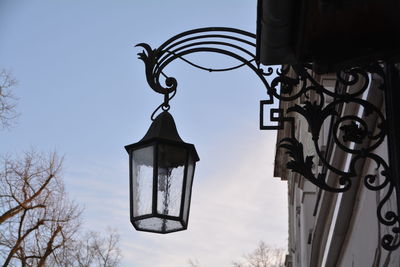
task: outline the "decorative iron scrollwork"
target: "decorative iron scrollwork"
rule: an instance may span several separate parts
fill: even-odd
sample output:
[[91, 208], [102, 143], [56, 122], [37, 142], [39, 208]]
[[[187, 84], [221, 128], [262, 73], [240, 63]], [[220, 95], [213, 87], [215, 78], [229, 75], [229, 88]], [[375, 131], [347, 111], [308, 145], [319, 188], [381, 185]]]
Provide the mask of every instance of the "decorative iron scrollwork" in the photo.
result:
[[[350, 189], [354, 178], [363, 179], [365, 187], [373, 191], [379, 191], [382, 197], [377, 209], [377, 216], [380, 223], [390, 227], [390, 232], [383, 236], [381, 244], [387, 250], [394, 250], [400, 246], [400, 224], [398, 207], [393, 211], [389, 204], [391, 199], [400, 197], [396, 183], [386, 160], [374, 152], [384, 141], [388, 134], [386, 118], [379, 107], [367, 100], [365, 96], [372, 83], [372, 76], [380, 77], [381, 83], [379, 87], [383, 92], [387, 90], [385, 72], [380, 62], [364, 66], [351, 67], [337, 71], [335, 89], [329, 89], [320, 84], [313, 75], [313, 64], [284, 65], [280, 68], [262, 68], [256, 58], [254, 52], [256, 36], [251, 33], [231, 28], [215, 27], [191, 30], [172, 37], [155, 50], [147, 44], [137, 44], [144, 49], [138, 56], [145, 64], [147, 82], [153, 90], [164, 95], [164, 102], [156, 109], [169, 107], [167, 102], [175, 95], [178, 83], [176, 79], [165, 74], [164, 69], [174, 60], [179, 59], [197, 68], [210, 72], [227, 71], [247, 66], [258, 76], [265, 86], [268, 99], [260, 102], [260, 129], [283, 129], [287, 123], [291, 129], [291, 136], [280, 140], [279, 147], [286, 150], [291, 159], [287, 164], [287, 168], [303, 176], [321, 189], [331, 192], [344, 192]], [[204, 67], [189, 61], [185, 56], [191, 53], [208, 52], [222, 54], [238, 60], [240, 64], [236, 66], [220, 69]], [[330, 126], [334, 145], [348, 155], [349, 163], [346, 168], [333, 165], [328, 155], [321, 149], [320, 138], [322, 126], [327, 122]], [[295, 117], [303, 118], [308, 124], [315, 155], [305, 155], [303, 145], [294, 134]], [[362, 176], [357, 167], [361, 160], [368, 160], [376, 164], [376, 173]], [[277, 100], [281, 103], [279, 108], [274, 107], [270, 109], [270, 120], [275, 125], [264, 125], [264, 105], [275, 105]], [[324, 171], [317, 173], [313, 161], [316, 156], [324, 166]], [[339, 178], [333, 183], [327, 181], [327, 171], [334, 174]], [[359, 112], [345, 112], [343, 107], [351, 107]], [[274, 79], [269, 83], [265, 77], [269, 76]], [[160, 82], [160, 77], [164, 77], [164, 83]], [[371, 120], [376, 120], [371, 128]], [[285, 101], [289, 105], [282, 105]]]
[[[388, 250], [394, 250], [400, 246], [400, 242], [398, 237], [400, 224], [398, 209], [391, 209], [390, 200], [397, 198], [395, 178], [390, 173], [389, 166], [383, 158], [374, 152], [384, 141], [387, 136], [387, 124], [386, 119], [380, 108], [367, 100], [364, 94], [371, 85], [371, 72], [380, 77], [381, 83], [379, 87], [382, 91], [387, 90], [383, 68], [379, 63], [364, 67], [356, 67], [336, 72], [336, 89], [332, 91], [325, 88], [312, 77], [312, 69], [306, 66], [300, 71], [295, 71], [302, 67], [295, 66], [292, 74], [296, 75], [289, 80], [284, 77], [275, 78], [280, 84], [290, 81], [283, 87], [299, 88], [296, 94], [297, 99], [310, 97], [310, 95], [317, 96], [318, 101], [306, 101], [302, 104], [293, 104], [281, 114], [292, 117], [295, 112], [298, 117], [302, 117], [307, 121], [314, 149], [318, 158], [322, 161], [325, 168], [338, 177], [337, 184], [328, 184], [326, 180], [326, 172], [316, 173], [312, 171], [312, 155], [307, 156], [304, 160], [303, 144], [293, 136], [282, 140], [278, 146], [286, 150], [291, 159], [287, 164], [287, 168], [303, 176], [321, 189], [331, 192], [344, 192], [350, 189], [352, 183], [352, 179], [363, 178], [356, 166], [361, 160], [375, 162], [377, 173], [365, 175], [364, 184], [369, 190], [378, 191], [383, 196], [377, 208], [377, 215], [379, 222], [389, 227], [392, 231], [382, 236], [381, 245]], [[320, 149], [319, 139], [322, 125], [327, 121], [331, 122], [332, 139], [337, 148], [343, 151], [348, 157], [349, 163], [347, 169], [333, 166], [328, 157]], [[281, 95], [275, 97], [284, 102], [297, 102], [289, 99], [293, 90], [281, 90]], [[357, 110], [360, 114], [344, 113], [344, 107], [354, 106], [353, 110]], [[376, 120], [372, 127], [368, 121], [374, 115]], [[325, 100], [328, 96], [333, 100], [329, 103]], [[337, 90], [343, 88], [341, 92]]]

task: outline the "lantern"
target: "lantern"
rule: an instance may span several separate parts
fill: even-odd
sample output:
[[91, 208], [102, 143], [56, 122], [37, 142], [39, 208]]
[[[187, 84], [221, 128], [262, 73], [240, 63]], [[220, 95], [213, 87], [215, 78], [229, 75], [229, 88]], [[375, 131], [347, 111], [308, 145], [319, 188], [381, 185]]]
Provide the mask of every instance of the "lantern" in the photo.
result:
[[145, 136], [138, 142], [124, 147], [129, 154], [130, 166], [130, 219], [136, 230], [159, 233], [168, 233], [187, 229], [190, 205], [192, 184], [196, 162], [200, 160], [193, 144], [186, 143], [179, 137], [173, 117], [166, 111], [164, 111], [156, 117]]

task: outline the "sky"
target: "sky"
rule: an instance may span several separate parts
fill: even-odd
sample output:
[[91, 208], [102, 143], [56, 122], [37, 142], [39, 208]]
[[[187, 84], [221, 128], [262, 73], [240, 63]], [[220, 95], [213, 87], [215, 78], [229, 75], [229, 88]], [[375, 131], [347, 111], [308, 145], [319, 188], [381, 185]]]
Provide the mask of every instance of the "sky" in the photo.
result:
[[[255, 249], [259, 241], [275, 246], [285, 247], [287, 243], [287, 183], [272, 177], [276, 139], [275, 132], [258, 130], [259, 101], [267, 98], [263, 84], [251, 70], [244, 68], [224, 73], [210, 73], [195, 69], [182, 62], [175, 62], [168, 67], [168, 74], [178, 80], [178, 92], [170, 104], [180, 136], [187, 142], [194, 144], [200, 157], [195, 174], [189, 224], [188, 230], [166, 235], [137, 232], [129, 222], [128, 181], [128, 157], [124, 147], [141, 139], [150, 125], [150, 115], [162, 101], [162, 96], [149, 89], [145, 77], [143, 62], [137, 59], [137, 53], [141, 51], [135, 44], [145, 42], [155, 48], [174, 35], [190, 29], [211, 26], [233, 27], [252, 32], [256, 30], [256, 1], [230, 0], [213, 1], [155, 0], [137, 1], [70, 0], [0, 0], [0, 67], [11, 71], [18, 82], [13, 94], [18, 98], [19, 119], [12, 128], [0, 131], [0, 154], [18, 154], [31, 149], [46, 152], [56, 151], [65, 157], [63, 175], [70, 197], [86, 208], [83, 216], [85, 229], [104, 231], [109, 226], [117, 229], [121, 235], [122, 267], [187, 267], [189, 258], [199, 262], [202, 267], [225, 267]], [[192, 56], [191, 60], [214, 67], [225, 67], [236, 63], [219, 55], [202, 55]]]

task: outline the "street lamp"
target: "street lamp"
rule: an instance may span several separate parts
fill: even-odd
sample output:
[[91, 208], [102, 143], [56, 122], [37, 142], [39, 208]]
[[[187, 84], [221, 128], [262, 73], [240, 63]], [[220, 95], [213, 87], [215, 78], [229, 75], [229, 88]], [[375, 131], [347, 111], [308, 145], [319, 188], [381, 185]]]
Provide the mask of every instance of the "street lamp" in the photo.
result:
[[[400, 113], [400, 107], [397, 103], [399, 98], [400, 77], [394, 63], [400, 51], [394, 51], [383, 42], [378, 43], [383, 47], [373, 47], [374, 55], [367, 49], [363, 49], [361, 54], [349, 53], [337, 59], [329, 53], [323, 53], [325, 45], [317, 46], [321, 53], [310, 53], [321, 40], [314, 36], [312, 27], [306, 28], [308, 34], [300, 35], [295, 45], [286, 38], [291, 31], [285, 23], [281, 25], [287, 34], [278, 35], [272, 30], [275, 20], [265, 26], [263, 18], [258, 21], [264, 26], [257, 29], [257, 35], [234, 28], [212, 27], [189, 30], [172, 37], [155, 49], [144, 43], [137, 44], [145, 49], [137, 55], [144, 62], [147, 82], [152, 90], [164, 95], [164, 103], [159, 106], [153, 114], [162, 108], [164, 112], [154, 122], [165, 120], [176, 130], [172, 118], [165, 110], [169, 109], [168, 101], [175, 96], [178, 83], [175, 78], [167, 75], [163, 70], [175, 60], [181, 60], [199, 69], [211, 72], [228, 71], [246, 66], [254, 72], [265, 86], [267, 99], [260, 101], [260, 130], [286, 130], [285, 137], [278, 141], [278, 147], [286, 150], [289, 157], [286, 168], [301, 175], [320, 189], [330, 192], [339, 193], [349, 191], [354, 179], [363, 179], [365, 185], [369, 190], [382, 192], [384, 196], [377, 207], [377, 220], [391, 230], [381, 238], [381, 244], [384, 249], [391, 251], [400, 247], [400, 242], [397, 237], [400, 232], [400, 131], [395, 115]], [[136, 229], [163, 233], [182, 230], [187, 227], [191, 186], [194, 165], [198, 158], [193, 146], [185, 143], [178, 137], [174, 141], [175, 147], [164, 146], [166, 139], [164, 133], [148, 133], [140, 142], [126, 147], [131, 158], [131, 220]], [[332, 136], [329, 142], [335, 145], [349, 156], [349, 169], [344, 166], [337, 167], [331, 163], [320, 139], [321, 126], [325, 123], [331, 124]], [[186, 56], [191, 54], [204, 52], [222, 54], [240, 61], [238, 65], [227, 68], [215, 69], [202, 66], [190, 61]], [[171, 192], [165, 193], [172, 169], [180, 170], [182, 179], [182, 191], [175, 192], [180, 200], [179, 207], [173, 208], [171, 202], [167, 205], [162, 202], [164, 198], [171, 199]], [[315, 151], [315, 155], [308, 155], [303, 145], [296, 137], [295, 114], [304, 118], [308, 125], [312, 138], [310, 142]], [[363, 96], [370, 86], [372, 75], [379, 77], [382, 82], [379, 88], [383, 91], [385, 99], [385, 112]], [[360, 160], [370, 160], [380, 167], [383, 183], [376, 186], [376, 177], [370, 174], [365, 176], [356, 167]], [[315, 79], [312, 73], [321, 73], [335, 71], [337, 84], [334, 92]], [[354, 105], [364, 110], [363, 115], [348, 115], [337, 112], [345, 105]], [[388, 140], [389, 159], [383, 158], [374, 151], [381, 146]], [[368, 126], [368, 116], [374, 117], [377, 121], [376, 135]], [[264, 109], [265, 105], [270, 105], [269, 122], [266, 126], [264, 119]], [[318, 157], [323, 169], [313, 168], [313, 157]], [[281, 68], [262, 67], [261, 63], [268, 65], [273, 64], [281, 64]], [[355, 91], [336, 90], [336, 88], [348, 88], [357, 84]], [[393, 208], [388, 201], [392, 198], [396, 198], [397, 207]], [[172, 158], [160, 169], [164, 161], [161, 154]], [[144, 176], [151, 177], [146, 180], [148, 184], [141, 185]], [[333, 181], [327, 179], [329, 173], [335, 174]], [[286, 51], [295, 51], [293, 55], [287, 57]], [[352, 148], [347, 140], [357, 144]], [[187, 153], [185, 166], [183, 150]], [[319, 101], [312, 100], [310, 96], [315, 96]], [[163, 147], [172, 153], [162, 152]], [[343, 29], [352, 30], [348, 26]], [[328, 97], [334, 101], [328, 102]], [[289, 46], [282, 48], [282, 44]], [[298, 16], [308, 18], [311, 16]]]
[[136, 230], [158, 233], [169, 233], [187, 229], [193, 178], [196, 162], [200, 160], [193, 144], [185, 143], [180, 137], [177, 131], [175, 123], [171, 115], [168, 111], [164, 110], [154, 120], [146, 134], [139, 142], [124, 147], [129, 154], [130, 164], [130, 220]]

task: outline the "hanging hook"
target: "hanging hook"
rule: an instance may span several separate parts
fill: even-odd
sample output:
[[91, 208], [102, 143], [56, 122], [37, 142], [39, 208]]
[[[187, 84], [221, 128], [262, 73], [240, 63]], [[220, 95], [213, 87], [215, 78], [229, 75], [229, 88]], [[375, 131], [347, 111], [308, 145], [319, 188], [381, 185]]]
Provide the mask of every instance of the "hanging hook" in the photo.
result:
[[169, 95], [170, 94], [166, 93], [164, 95], [164, 103], [162, 104], [162, 108], [164, 111], [169, 110], [170, 106], [169, 103], [170, 97], [169, 99]]
[[156, 113], [157, 113], [159, 109], [162, 109], [164, 111], [168, 111], [170, 108], [169, 101], [175, 96], [176, 92], [176, 89], [171, 95], [170, 97], [168, 93], [165, 93], [164, 95], [164, 99], [163, 103], [158, 106], [157, 107], [153, 112], [151, 115], [151, 120], [154, 121]]

